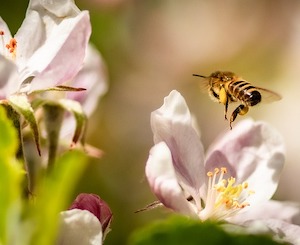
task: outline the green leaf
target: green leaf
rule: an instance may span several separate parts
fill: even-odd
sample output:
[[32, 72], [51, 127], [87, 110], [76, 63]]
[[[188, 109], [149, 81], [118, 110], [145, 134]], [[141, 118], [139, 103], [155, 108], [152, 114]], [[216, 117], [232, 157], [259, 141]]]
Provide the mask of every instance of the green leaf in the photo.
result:
[[74, 188], [86, 164], [86, 159], [84, 153], [73, 151], [67, 153], [58, 159], [49, 175], [46, 176], [45, 180], [41, 183], [40, 188], [37, 192], [36, 204], [31, 208], [31, 216], [33, 217], [35, 230], [33, 238], [30, 244], [35, 245], [51, 245], [55, 244], [55, 238], [56, 238], [59, 221], [59, 213], [65, 210], [70, 202], [70, 198]]
[[0, 141], [0, 153], [1, 157], [4, 154], [9, 156], [13, 156], [16, 152], [18, 145], [17, 137], [17, 133], [13, 126], [13, 122], [7, 118], [5, 110], [3, 107], [0, 107], [0, 136], [1, 134]]
[[35, 117], [34, 112], [26, 96], [21, 94], [16, 94], [18, 95], [13, 95], [8, 98], [10, 104], [18, 113], [22, 115], [29, 124], [34, 136], [35, 142], [39, 155], [41, 155], [40, 146], [40, 140], [38, 126]]
[[18, 146], [18, 140], [17, 133], [13, 125], [12, 121], [7, 118], [4, 108], [0, 107], [0, 244], [13, 244], [15, 243], [10, 243], [14, 236], [17, 229], [17, 225], [19, 221], [19, 218], [21, 210], [21, 183], [22, 179], [25, 175], [25, 172], [21, 169], [21, 165], [17, 161], [15, 157]]
[[262, 235], [230, 234], [224, 231], [218, 223], [208, 222], [202, 222], [199, 220], [195, 220], [184, 217], [172, 217], [164, 221], [157, 222], [137, 231], [130, 237], [129, 242], [130, 245], [171, 245], [201, 245], [199, 244], [208, 245], [221, 245], [225, 244], [236, 245], [254, 245], [259, 244], [270, 245], [281, 244], [271, 240], [270, 236]]

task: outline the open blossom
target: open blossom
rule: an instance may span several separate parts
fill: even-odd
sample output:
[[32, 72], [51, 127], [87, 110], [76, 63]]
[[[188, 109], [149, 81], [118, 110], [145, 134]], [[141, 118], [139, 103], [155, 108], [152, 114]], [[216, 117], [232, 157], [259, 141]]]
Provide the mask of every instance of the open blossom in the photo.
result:
[[[283, 140], [277, 131], [264, 122], [254, 122], [250, 120], [245, 120], [236, 125], [232, 130], [227, 132], [211, 145], [205, 155], [199, 135], [195, 129], [192, 117], [184, 99], [177, 91], [173, 91], [165, 98], [163, 106], [151, 113], [151, 125], [154, 136], [155, 145], [151, 150], [146, 166], [146, 175], [151, 189], [164, 206], [182, 214], [204, 220], [210, 219], [227, 221], [241, 224], [252, 219], [260, 218], [260, 216], [254, 216], [264, 209], [264, 219], [272, 218], [289, 223], [299, 210], [297, 207], [290, 207], [284, 212], [286, 204], [270, 200], [277, 187], [280, 173], [284, 164], [285, 154]], [[250, 218], [246, 213], [254, 215]], [[283, 212], [278, 212], [279, 208]]]
[[[30, 0], [24, 21], [13, 38], [5, 22], [0, 17], [0, 103], [12, 105], [14, 110], [23, 115], [34, 133], [35, 141], [40, 155], [39, 139], [40, 135], [36, 117], [41, 115], [35, 112], [39, 106], [44, 108], [44, 117], [47, 124], [42, 132], [44, 136], [47, 129], [48, 136], [53, 138], [48, 147], [54, 150], [49, 155], [55, 156], [58, 133], [70, 146], [70, 142], [75, 144], [80, 140], [84, 141], [84, 136], [87, 118], [94, 110], [100, 97], [106, 92], [107, 88], [105, 67], [101, 56], [95, 48], [88, 43], [91, 32], [91, 27], [88, 11], [80, 11], [72, 0], [50, 0], [41, 1], [37, 0]], [[69, 112], [62, 125], [62, 115], [66, 110], [73, 114], [72, 118]], [[96, 149], [94, 155], [100, 155]], [[57, 115], [55, 119], [53, 115]]]
[[68, 211], [61, 212], [61, 217], [62, 223], [60, 231], [58, 243], [56, 244], [63, 245], [97, 245], [102, 244], [102, 242], [105, 238], [106, 234], [110, 231], [110, 225], [112, 218], [112, 213], [108, 205], [98, 196], [94, 194], [89, 194], [83, 193], [78, 195]]
[[57, 1], [47, 1], [31, 0], [28, 7], [24, 21], [14, 37], [13, 38], [5, 22], [0, 17], [0, 89], [1, 87], [0, 99], [5, 99], [10, 95], [17, 92], [23, 92], [30, 93], [36, 90], [41, 90], [50, 88], [72, 80], [81, 68], [84, 57], [87, 44], [90, 36], [91, 30], [88, 11], [80, 11], [75, 5], [73, 0]]

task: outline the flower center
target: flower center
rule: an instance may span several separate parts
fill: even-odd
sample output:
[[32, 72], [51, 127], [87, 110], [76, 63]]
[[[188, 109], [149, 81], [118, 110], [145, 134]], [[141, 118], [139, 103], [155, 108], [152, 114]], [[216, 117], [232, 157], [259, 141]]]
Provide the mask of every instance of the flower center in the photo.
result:
[[241, 184], [236, 184], [235, 178], [231, 177], [225, 180], [223, 175], [227, 173], [227, 168], [215, 168], [213, 172], [211, 171], [207, 172], [208, 179], [208, 183], [207, 196], [206, 200], [205, 207], [200, 213], [199, 215], [201, 219], [213, 218], [214, 219], [221, 220], [225, 219], [234, 215], [242, 209], [250, 205], [246, 200], [249, 196], [255, 192], [248, 190], [248, 183], [244, 182]]
[[12, 58], [10, 59], [15, 60], [17, 47], [17, 42], [15, 38], [11, 38], [8, 43], [5, 43], [4, 37], [5, 33], [3, 30], [0, 30], [0, 37], [2, 45], [2, 49], [3, 55], [7, 58]]

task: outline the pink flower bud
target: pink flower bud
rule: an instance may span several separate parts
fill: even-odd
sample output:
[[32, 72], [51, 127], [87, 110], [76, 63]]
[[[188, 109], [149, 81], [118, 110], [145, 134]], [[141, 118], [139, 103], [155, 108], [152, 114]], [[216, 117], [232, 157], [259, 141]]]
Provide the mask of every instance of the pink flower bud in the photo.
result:
[[112, 218], [112, 213], [107, 203], [101, 199], [98, 195], [94, 194], [80, 193], [77, 197], [69, 209], [76, 209], [87, 210], [93, 214], [97, 217], [102, 226], [102, 231], [105, 236], [109, 231], [111, 229], [109, 228]]

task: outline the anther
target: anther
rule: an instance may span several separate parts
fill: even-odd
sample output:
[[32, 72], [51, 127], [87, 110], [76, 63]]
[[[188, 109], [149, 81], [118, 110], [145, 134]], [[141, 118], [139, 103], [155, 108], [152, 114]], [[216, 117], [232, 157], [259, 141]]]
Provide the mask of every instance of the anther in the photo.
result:
[[223, 174], [227, 173], [227, 168], [225, 167], [223, 167], [222, 166], [221, 171]]
[[244, 189], [247, 189], [248, 187], [248, 183], [247, 182], [243, 182], [242, 185]]
[[210, 170], [208, 173], [207, 171], [207, 176], [210, 177], [214, 176], [213, 175], [213, 174]]
[[6, 48], [8, 49], [9, 53], [10, 53], [14, 56], [12, 57], [15, 57], [17, 45], [17, 42], [15, 38], [11, 38], [8, 44], [6, 44]]
[[220, 170], [219, 168], [215, 168], [214, 171], [216, 175], [219, 174]]

